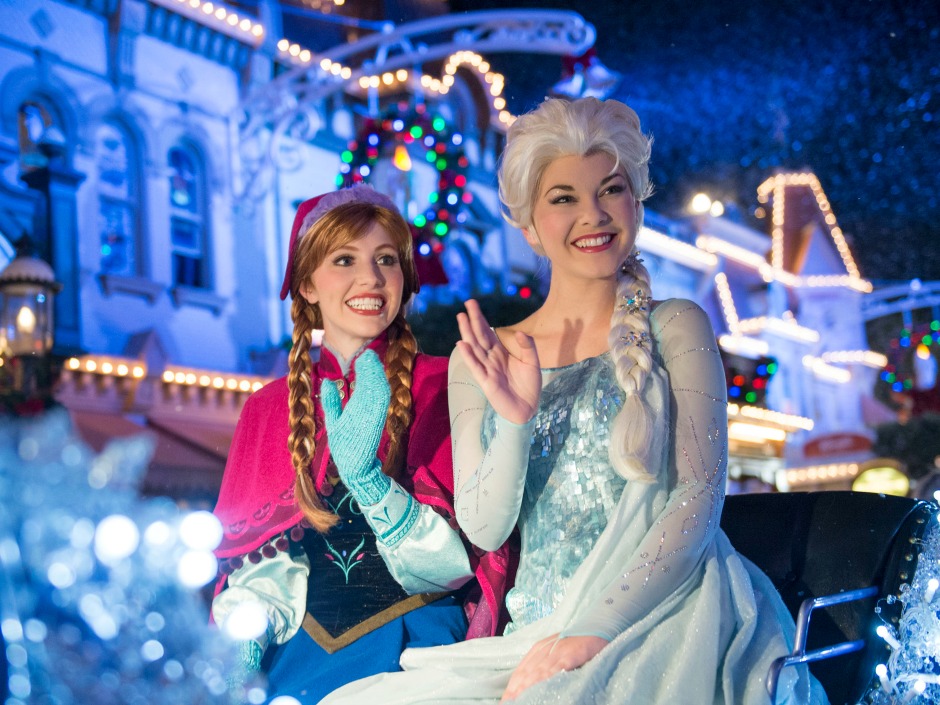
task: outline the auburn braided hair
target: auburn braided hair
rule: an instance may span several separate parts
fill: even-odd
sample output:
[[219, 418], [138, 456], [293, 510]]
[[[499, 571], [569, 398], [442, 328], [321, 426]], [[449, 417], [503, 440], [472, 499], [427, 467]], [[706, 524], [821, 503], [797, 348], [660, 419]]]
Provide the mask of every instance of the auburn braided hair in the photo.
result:
[[[338, 521], [337, 516], [325, 507], [316, 489], [311, 472], [311, 463], [315, 453], [316, 421], [312, 383], [313, 364], [310, 355], [313, 330], [323, 328], [322, 312], [317, 304], [310, 304], [300, 293], [301, 284], [309, 281], [314, 272], [330, 253], [342, 246], [363, 236], [376, 224], [381, 225], [389, 234], [396, 247], [404, 278], [402, 308], [419, 289], [413, 254], [412, 236], [407, 224], [398, 212], [370, 203], [354, 202], [341, 205], [329, 211], [298, 237], [291, 280], [293, 334], [288, 377], [290, 415], [288, 443], [296, 476], [295, 499], [307, 522], [317, 531], [325, 533]], [[398, 477], [406, 462], [408, 433], [413, 415], [412, 385], [417, 343], [401, 309], [387, 330], [388, 346], [385, 358], [385, 367], [391, 393], [386, 428], [390, 441], [389, 450], [382, 469], [385, 474], [393, 478]]]

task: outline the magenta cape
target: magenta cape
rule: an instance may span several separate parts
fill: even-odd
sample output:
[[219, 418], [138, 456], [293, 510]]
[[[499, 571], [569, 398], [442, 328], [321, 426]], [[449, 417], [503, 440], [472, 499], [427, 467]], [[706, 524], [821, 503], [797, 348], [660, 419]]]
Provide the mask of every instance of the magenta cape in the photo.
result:
[[[270, 383], [249, 397], [240, 415], [228, 457], [218, 502], [214, 512], [223, 524], [224, 537], [215, 554], [222, 560], [253, 554], [278, 535], [298, 525], [303, 517], [294, 499], [295, 474], [288, 445], [289, 425], [288, 386], [286, 376]], [[447, 359], [420, 354], [416, 357], [412, 386], [414, 415], [410, 429], [406, 468], [396, 480], [419, 501], [432, 507], [456, 526], [453, 503], [453, 472], [447, 399]], [[479, 554], [476, 550], [468, 551], [480, 590], [471, 590], [466, 606], [470, 624], [468, 638], [495, 635], [507, 620], [502, 603], [515, 569], [518, 555], [507, 543], [496, 552]], [[316, 397], [316, 453], [311, 468], [317, 489], [322, 488], [326, 478], [329, 455], [321, 408]], [[317, 397], [322, 379], [342, 379], [342, 371], [334, 356], [324, 347], [312, 373], [312, 387]], [[384, 359], [387, 343], [383, 336], [368, 345]], [[381, 459], [387, 454], [389, 439], [384, 434], [378, 450]], [[216, 592], [222, 589], [226, 577], [222, 574]], [[352, 368], [346, 378], [351, 383], [355, 374]]]

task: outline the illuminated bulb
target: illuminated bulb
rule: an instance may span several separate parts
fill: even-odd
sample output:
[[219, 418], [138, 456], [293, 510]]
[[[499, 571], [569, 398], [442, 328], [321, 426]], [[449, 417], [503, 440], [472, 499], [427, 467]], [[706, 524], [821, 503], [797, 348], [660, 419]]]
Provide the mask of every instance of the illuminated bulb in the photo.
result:
[[278, 41], [277, 46], [278, 49], [283, 52], [288, 50], [290, 46], [290, 42], [286, 38], [282, 38], [282, 39]]
[[215, 13], [216, 18], [220, 20], [225, 20], [227, 15], [227, 11], [223, 8], [218, 8]]
[[178, 384], [184, 384], [186, 380], [186, 375], [182, 372], [177, 372], [174, 376], [174, 381]]
[[158, 520], [149, 525], [145, 530], [143, 538], [145, 543], [152, 546], [159, 546], [168, 542], [171, 538], [172, 532], [169, 526], [166, 522]]
[[220, 389], [224, 386], [224, 379], [220, 377], [215, 377], [212, 382], [212, 386], [215, 388]]
[[214, 5], [210, 2], [206, 2], [201, 8], [204, 13], [208, 15], [212, 14], [214, 10]]
[[255, 24], [251, 29], [251, 33], [256, 37], [261, 37], [264, 31], [262, 26], [259, 24]]
[[221, 522], [209, 511], [196, 511], [188, 514], [180, 523], [179, 534], [182, 541], [186, 546], [194, 550], [211, 551], [215, 549], [221, 541], [223, 536], [223, 528]]
[[143, 367], [135, 366], [132, 373], [134, 378], [139, 378], [143, 377], [145, 372]]
[[218, 569], [218, 563], [216, 557], [209, 551], [190, 550], [183, 554], [177, 566], [177, 577], [181, 584], [190, 588], [200, 588], [215, 578]]
[[185, 377], [185, 383], [189, 385], [195, 384], [196, 380], [196, 375], [192, 373], [188, 373]]
[[87, 360], [85, 365], [87, 372], [92, 372], [96, 371], [97, 367], [97, 363], [93, 360]]
[[101, 521], [96, 528], [94, 543], [96, 556], [103, 564], [112, 565], [129, 556], [135, 552], [139, 543], [139, 531], [135, 523], [128, 516], [118, 515], [110, 515]]
[[876, 633], [890, 645], [893, 650], [898, 650], [901, 646], [897, 639], [893, 636], [885, 625], [881, 625], [876, 629]]
[[256, 638], [266, 632], [268, 627], [268, 618], [265, 610], [261, 603], [256, 601], [241, 601], [232, 611], [222, 624], [222, 628], [228, 637], [236, 641], [243, 641]]
[[211, 383], [211, 378], [207, 375], [201, 375], [199, 378], [199, 384], [204, 387], [208, 387]]
[[34, 331], [37, 323], [35, 314], [33, 312], [28, 306], [22, 306], [16, 316], [16, 326], [18, 331], [24, 334], [31, 335]]
[[710, 197], [703, 193], [697, 193], [692, 199], [689, 207], [692, 213], [703, 214], [709, 211], [712, 205]]
[[67, 362], [67, 367], [73, 370], [78, 369], [80, 365], [80, 361], [76, 358], [72, 357]]
[[104, 374], [111, 374], [113, 368], [112, 364], [108, 362], [104, 362], [101, 367], [101, 372]]
[[409, 154], [405, 146], [401, 144], [398, 144], [395, 149], [393, 159], [393, 165], [401, 171], [406, 172], [410, 171], [412, 168], [412, 162]]

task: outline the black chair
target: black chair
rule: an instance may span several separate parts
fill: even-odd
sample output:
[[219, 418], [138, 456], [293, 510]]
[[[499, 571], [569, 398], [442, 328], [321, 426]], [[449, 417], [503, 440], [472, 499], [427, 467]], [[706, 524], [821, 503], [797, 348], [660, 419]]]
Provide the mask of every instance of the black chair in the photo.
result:
[[[849, 491], [729, 495], [726, 500], [720, 524], [735, 548], [769, 575], [797, 623], [796, 647], [790, 656], [775, 663], [768, 677], [768, 687], [773, 693], [780, 670], [791, 664], [806, 662], [825, 689], [832, 705], [856, 705], [877, 682], [874, 669], [878, 663], [884, 663], [890, 653], [886, 642], [874, 632], [884, 618], [896, 624], [901, 615], [901, 604], [887, 605], [882, 598], [898, 594], [900, 585], [913, 577], [922, 538], [928, 521], [938, 508], [933, 503], [907, 498]], [[875, 614], [876, 603], [881, 605], [881, 616]]]

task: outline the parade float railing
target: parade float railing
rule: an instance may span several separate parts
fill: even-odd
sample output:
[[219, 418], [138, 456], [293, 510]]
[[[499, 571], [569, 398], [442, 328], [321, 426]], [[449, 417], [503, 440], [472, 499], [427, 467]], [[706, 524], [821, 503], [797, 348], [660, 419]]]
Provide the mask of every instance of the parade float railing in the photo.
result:
[[854, 705], [870, 697], [881, 685], [876, 675], [876, 667], [887, 662], [892, 649], [885, 630], [896, 632], [902, 609], [901, 592], [912, 582], [924, 534], [937, 507], [933, 503], [908, 498], [847, 491], [731, 495], [726, 500], [720, 524], [735, 548], [768, 574], [798, 625], [792, 655], [777, 660], [766, 680], [773, 699], [781, 669], [805, 662], [823, 686], [832, 705]]

